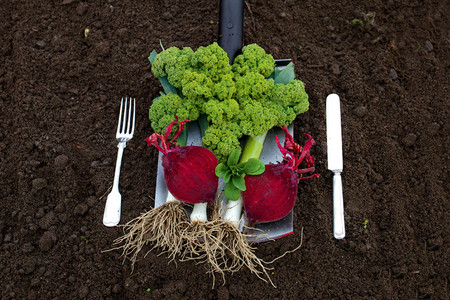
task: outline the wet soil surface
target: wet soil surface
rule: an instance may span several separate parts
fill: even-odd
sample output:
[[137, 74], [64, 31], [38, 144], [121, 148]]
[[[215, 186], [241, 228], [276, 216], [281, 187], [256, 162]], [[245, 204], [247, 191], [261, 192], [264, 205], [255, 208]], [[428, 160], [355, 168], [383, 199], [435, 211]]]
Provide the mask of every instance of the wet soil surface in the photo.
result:
[[[125, 150], [120, 185], [123, 199], [122, 222], [128, 221], [153, 206], [158, 152], [145, 146], [145, 138], [152, 133], [148, 119], [148, 108], [162, 87], [149, 70], [148, 54], [160, 45], [196, 48], [217, 41], [219, 1], [88, 1], [70, 0], [48, 1], [5, 1], [1, 3], [0, 137], [0, 298], [5, 299], [163, 299], [311, 299], [315, 298], [366, 299], [448, 299], [449, 261], [449, 125], [448, 121], [450, 10], [448, 1], [282, 1], [250, 0], [245, 2], [245, 44], [258, 43], [277, 58], [293, 58], [298, 78], [304, 81], [310, 98], [310, 110], [295, 120], [296, 136], [308, 131], [318, 143], [313, 150], [321, 178], [299, 184], [299, 197], [294, 212], [294, 234], [275, 241], [257, 245], [257, 255], [268, 261], [299, 245], [303, 228], [303, 248], [276, 261], [270, 274], [277, 288], [272, 287], [244, 269], [212, 288], [212, 280], [203, 267], [190, 262], [172, 263], [155, 251], [140, 259], [132, 274], [129, 262], [123, 262], [119, 251], [104, 252], [121, 233], [120, 228], [106, 228], [101, 221], [107, 194], [112, 185], [117, 150], [114, 138], [120, 98], [127, 95], [137, 97], [137, 126], [134, 137]], [[332, 177], [326, 166], [325, 98], [332, 91], [341, 96], [345, 165], [343, 176], [347, 237], [342, 240], [334, 239], [332, 233]]]

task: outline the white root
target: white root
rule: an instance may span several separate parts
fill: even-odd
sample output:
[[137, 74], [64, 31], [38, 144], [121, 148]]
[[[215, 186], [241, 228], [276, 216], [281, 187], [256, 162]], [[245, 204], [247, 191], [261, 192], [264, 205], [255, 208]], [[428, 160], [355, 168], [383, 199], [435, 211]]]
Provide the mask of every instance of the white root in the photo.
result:
[[237, 228], [239, 228], [240, 223], [242, 215], [242, 211], [243, 203], [242, 196], [239, 196], [238, 200], [233, 201], [229, 199], [227, 205], [226, 203], [225, 212], [223, 218], [224, 220], [229, 222], [235, 226]]
[[206, 222], [207, 220], [207, 207], [208, 203], [206, 202], [202, 202], [204, 203], [198, 203], [194, 204], [193, 210], [190, 216], [191, 223], [192, 222]]

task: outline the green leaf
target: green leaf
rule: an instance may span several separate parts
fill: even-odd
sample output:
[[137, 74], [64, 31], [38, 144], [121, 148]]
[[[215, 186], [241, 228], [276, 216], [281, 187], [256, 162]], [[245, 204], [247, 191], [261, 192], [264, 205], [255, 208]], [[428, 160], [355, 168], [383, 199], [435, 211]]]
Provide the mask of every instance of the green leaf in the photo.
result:
[[207, 120], [207, 116], [206, 114], [202, 114], [198, 119], [198, 123], [200, 128], [202, 138], [204, 135], [205, 137], [205, 131], [208, 129], [209, 125], [209, 121]]
[[227, 170], [229, 171], [226, 171], [223, 177], [223, 181], [226, 183], [228, 183], [229, 182], [232, 175], [232, 171], [231, 170]]
[[178, 94], [178, 92], [176, 88], [172, 85], [169, 82], [166, 76], [162, 77], [160, 77], [158, 78], [166, 94], [167, 94], [171, 93]]
[[264, 163], [260, 160], [256, 158], [251, 158], [245, 163], [244, 170], [245, 174], [252, 175], [257, 175], [261, 174], [265, 171], [265, 167]]
[[275, 79], [281, 71], [281, 69], [276, 67], [275, 68], [275, 69], [273, 73], [267, 78], [269, 79]]
[[[172, 85], [169, 82], [166, 76], [162, 77], [160, 77], [158, 78], [166, 94], [171, 93], [178, 94], [178, 92], [176, 88]], [[148, 58], [151, 64], [153, 64], [154, 60], [156, 59], [157, 53], [155, 50], [153, 50]], [[164, 49], [161, 43], [161, 47]]]
[[157, 55], [157, 52], [154, 50], [153, 50], [148, 58], [151, 64], [153, 64], [154, 61]]
[[245, 167], [245, 163], [239, 163], [235, 168], [235, 169], [239, 175], [245, 174], [244, 173]]
[[235, 187], [241, 191], [245, 191], [246, 190], [245, 181], [244, 179], [245, 175], [241, 176], [233, 176], [232, 178], [232, 182]]
[[215, 171], [215, 175], [220, 178], [220, 177], [224, 177], [225, 173], [230, 170], [227, 165], [223, 164], [225, 163], [221, 163], [217, 165]]
[[286, 84], [288, 83], [295, 78], [294, 66], [292, 62], [291, 62], [277, 74], [275, 74], [275, 78], [274, 80], [275, 84], [279, 83]]
[[186, 123], [184, 127], [184, 130], [177, 139], [176, 141], [177, 145], [182, 147], [187, 145], [188, 134], [189, 132], [190, 123]]
[[232, 151], [228, 159], [227, 163], [229, 167], [234, 166], [236, 166], [238, 163], [241, 152], [240, 149], [236, 149]]
[[240, 191], [231, 183], [233, 182], [229, 182], [225, 185], [225, 189], [224, 190], [226, 198], [230, 200], [238, 200], [240, 195]]

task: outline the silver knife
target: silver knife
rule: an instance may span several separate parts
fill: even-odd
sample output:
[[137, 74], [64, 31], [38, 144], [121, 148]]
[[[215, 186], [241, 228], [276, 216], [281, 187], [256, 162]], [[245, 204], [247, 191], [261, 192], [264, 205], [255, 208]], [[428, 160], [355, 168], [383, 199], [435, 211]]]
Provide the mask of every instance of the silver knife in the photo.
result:
[[333, 231], [335, 239], [341, 239], [345, 237], [344, 207], [343, 202], [343, 197], [341, 173], [343, 170], [342, 134], [341, 127], [341, 119], [340, 100], [338, 94], [329, 94], [326, 100], [326, 111], [327, 143], [327, 151], [328, 169], [334, 173], [333, 180]]

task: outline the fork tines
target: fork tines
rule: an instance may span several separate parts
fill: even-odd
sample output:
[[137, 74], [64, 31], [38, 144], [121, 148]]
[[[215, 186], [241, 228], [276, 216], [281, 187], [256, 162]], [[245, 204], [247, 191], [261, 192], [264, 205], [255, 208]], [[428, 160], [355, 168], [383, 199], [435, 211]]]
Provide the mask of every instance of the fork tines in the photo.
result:
[[[136, 103], [135, 98], [131, 98], [126, 97], [124, 102], [124, 98], [122, 98], [121, 103], [118, 123], [116, 136], [119, 138], [130, 138], [133, 136], [135, 127], [135, 119]], [[131, 115], [133, 111], [132, 127], [130, 128]], [[127, 114], [128, 111], [128, 116]]]

